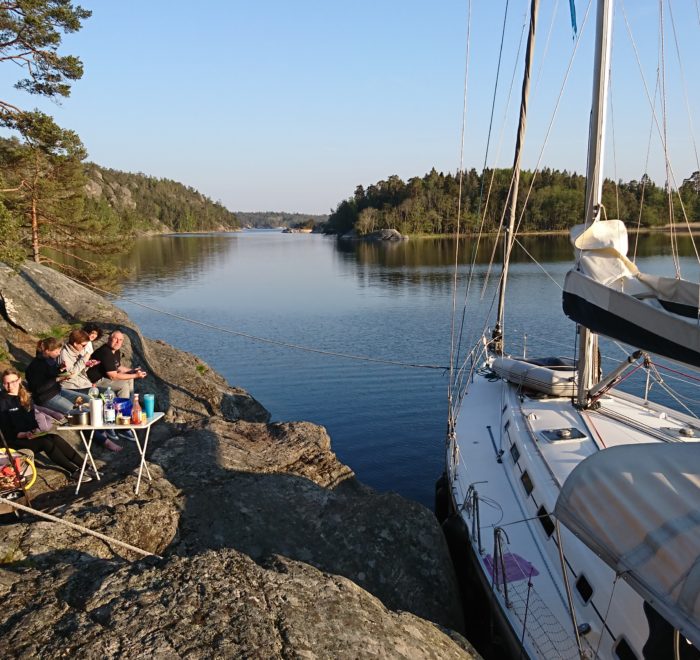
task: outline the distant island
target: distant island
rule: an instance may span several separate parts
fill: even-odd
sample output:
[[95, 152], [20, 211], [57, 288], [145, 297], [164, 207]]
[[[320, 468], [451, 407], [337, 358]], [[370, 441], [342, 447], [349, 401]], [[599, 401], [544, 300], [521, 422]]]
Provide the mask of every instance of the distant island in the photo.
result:
[[267, 212], [247, 212], [237, 211], [235, 215], [243, 228], [256, 228], [263, 229], [284, 228], [301, 230], [306, 229], [312, 230], [324, 224], [328, 219], [328, 215], [317, 215], [298, 213], [266, 211]]

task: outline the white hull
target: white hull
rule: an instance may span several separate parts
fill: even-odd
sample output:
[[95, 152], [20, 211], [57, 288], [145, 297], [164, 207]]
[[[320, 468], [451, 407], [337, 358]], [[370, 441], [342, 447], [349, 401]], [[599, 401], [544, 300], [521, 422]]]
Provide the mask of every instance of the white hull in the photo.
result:
[[[579, 658], [579, 654], [569, 609], [553, 519], [549, 516], [553, 511], [562, 485], [575, 466], [588, 456], [613, 445], [685, 440], [679, 429], [692, 425], [692, 419], [669, 410], [648, 406], [635, 397], [618, 393], [602, 397], [599, 410], [580, 412], [565, 398], [523, 396], [522, 387], [495, 377], [489, 368], [478, 373], [470, 384], [457, 420], [454, 439], [448, 447], [447, 464], [451, 497], [472, 536], [472, 548], [485, 581], [516, 639], [523, 639], [524, 652], [531, 658]], [[615, 646], [627, 644], [640, 659], [650, 631], [639, 596], [622, 580], [616, 580], [612, 571], [565, 528], [561, 527], [562, 544], [578, 625], [587, 624], [591, 630], [581, 637], [582, 649], [592, 657], [617, 658]], [[494, 585], [493, 559], [496, 554], [494, 532], [501, 528], [507, 595], [501, 580]]]

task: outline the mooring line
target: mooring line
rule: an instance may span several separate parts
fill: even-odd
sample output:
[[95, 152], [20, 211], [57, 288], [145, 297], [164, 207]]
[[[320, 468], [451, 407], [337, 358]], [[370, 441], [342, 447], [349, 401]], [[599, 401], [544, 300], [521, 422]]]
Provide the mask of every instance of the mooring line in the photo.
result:
[[93, 530], [82, 525], [76, 524], [36, 509], [19, 504], [19, 503], [0, 496], [0, 504], [8, 505], [13, 508], [68, 527], [75, 530], [95, 537], [109, 544], [114, 544], [146, 557], [155, 557], [162, 560], [161, 556], [142, 549], [125, 542]]
[[347, 359], [388, 365], [409, 368], [440, 370], [445, 372], [449, 372], [449, 367], [445, 366], [415, 363], [407, 363], [394, 360], [390, 360], [330, 351], [257, 336], [251, 334], [233, 330], [170, 312], [127, 298], [121, 298], [115, 294], [91, 284], [74, 280], [79, 284], [89, 287], [102, 294], [145, 309], [201, 327], [263, 343], [329, 356]]

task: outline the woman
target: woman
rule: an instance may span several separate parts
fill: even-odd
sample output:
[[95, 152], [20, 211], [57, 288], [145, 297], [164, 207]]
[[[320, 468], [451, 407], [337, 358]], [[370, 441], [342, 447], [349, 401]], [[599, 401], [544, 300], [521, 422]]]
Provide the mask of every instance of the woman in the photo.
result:
[[[35, 452], [43, 452], [55, 463], [67, 471], [73, 481], [78, 479], [84, 458], [76, 451], [60, 436], [48, 433], [42, 435], [37, 425], [31, 395], [22, 383], [18, 372], [11, 368], [2, 372], [2, 392], [0, 396], [0, 428], [8, 445], [15, 449], [30, 449]], [[84, 474], [83, 481], [92, 481], [88, 474]]]
[[[93, 386], [87, 375], [87, 368], [95, 365], [89, 358], [92, 352], [88, 352], [89, 336], [84, 330], [74, 329], [70, 334], [60, 353], [59, 360], [67, 373], [67, 377], [62, 381], [61, 396], [66, 397], [81, 396], [87, 401], [89, 389]], [[115, 452], [121, 451], [122, 447], [115, 442], [118, 436], [114, 431], [96, 431], [95, 436], [95, 441], [110, 451]]]
[[85, 350], [88, 357], [95, 351], [94, 342], [99, 340], [103, 335], [103, 330], [95, 322], [85, 322], [82, 329], [88, 336], [88, 343]]
[[70, 333], [67, 341], [60, 352], [58, 360], [68, 374], [61, 384], [63, 390], [67, 389], [86, 396], [92, 384], [86, 373], [87, 368], [94, 365], [89, 360], [92, 350], [88, 351], [88, 346], [91, 342], [88, 333], [80, 329], [75, 329]]
[[26, 371], [26, 377], [29, 389], [36, 404], [64, 414], [71, 411], [76, 401], [81, 395], [69, 390], [62, 391], [61, 382], [67, 378], [66, 374], [61, 372], [61, 366], [58, 359], [63, 343], [52, 337], [40, 340], [37, 344], [37, 355], [30, 363]]

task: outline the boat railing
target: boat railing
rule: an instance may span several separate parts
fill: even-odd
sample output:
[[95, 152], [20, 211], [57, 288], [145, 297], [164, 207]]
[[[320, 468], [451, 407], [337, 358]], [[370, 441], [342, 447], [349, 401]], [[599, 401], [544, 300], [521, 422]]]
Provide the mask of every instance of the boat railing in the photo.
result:
[[[492, 575], [492, 589], [501, 594], [506, 608], [511, 614], [511, 624], [520, 638], [521, 645], [530, 646], [536, 650], [538, 657], [572, 659], [581, 659], [581, 653], [575, 638], [561, 623], [534, 587], [532, 577], [536, 574], [534, 568], [509, 550], [509, 539], [503, 528], [495, 527], [493, 536]], [[515, 621], [519, 622], [519, 628], [515, 625]]]

